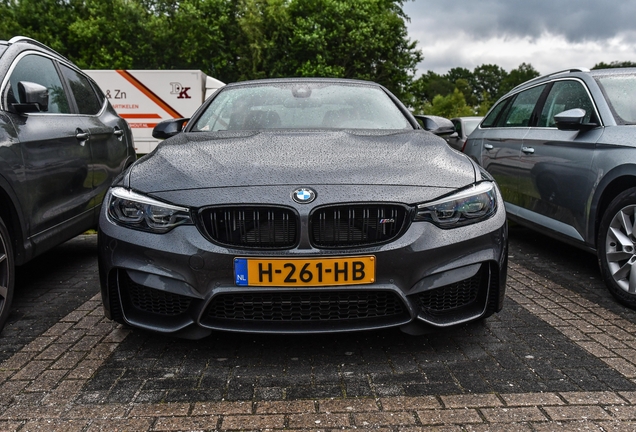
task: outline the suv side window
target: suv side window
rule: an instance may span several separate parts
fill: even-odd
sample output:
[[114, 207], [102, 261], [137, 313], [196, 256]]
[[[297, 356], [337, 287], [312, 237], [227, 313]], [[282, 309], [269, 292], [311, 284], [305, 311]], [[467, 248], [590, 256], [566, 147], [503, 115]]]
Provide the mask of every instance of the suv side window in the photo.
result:
[[594, 106], [586, 90], [580, 82], [572, 80], [558, 81], [554, 83], [548, 95], [539, 119], [538, 127], [556, 127], [554, 116], [564, 111], [576, 108], [580, 108], [586, 111], [586, 115], [583, 120], [584, 123], [589, 123], [594, 113]]
[[47, 113], [69, 113], [71, 112], [67, 96], [57, 71], [52, 60], [38, 55], [30, 54], [19, 60], [13, 70], [9, 79], [9, 85], [7, 99], [9, 104], [17, 102], [20, 103], [18, 89], [18, 82], [25, 81], [36, 83], [45, 86], [49, 92], [49, 101]]
[[101, 89], [96, 83], [95, 81], [89, 78], [89, 82], [90, 81], [92, 86], [96, 93], [99, 100], [100, 106], [103, 105], [104, 101], [105, 101], [106, 97]]
[[488, 114], [483, 121], [481, 125], [482, 128], [489, 128], [495, 126], [495, 122], [497, 118], [503, 109], [507, 105], [511, 98], [509, 98], [502, 101], [495, 106]]
[[63, 65], [61, 67], [63, 74], [69, 83], [71, 91], [74, 97], [80, 114], [95, 115], [99, 113], [102, 105], [99, 98], [95, 92], [89, 81], [86, 77], [71, 69]]
[[497, 127], [526, 127], [530, 126], [531, 117], [536, 104], [545, 88], [545, 85], [541, 85], [527, 90], [517, 94], [512, 102], [506, 108], [497, 122]]

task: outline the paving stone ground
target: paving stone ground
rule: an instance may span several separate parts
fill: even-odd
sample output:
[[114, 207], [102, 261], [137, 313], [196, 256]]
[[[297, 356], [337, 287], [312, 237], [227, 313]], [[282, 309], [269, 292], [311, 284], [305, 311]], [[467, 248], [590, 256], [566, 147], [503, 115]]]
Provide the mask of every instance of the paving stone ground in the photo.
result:
[[517, 227], [512, 227], [508, 293], [504, 311], [485, 321], [414, 338], [396, 330], [321, 336], [284, 336], [216, 334], [199, 341], [179, 340], [120, 326], [104, 319], [99, 296], [94, 236], [80, 236], [20, 269], [14, 313], [0, 338], [0, 430], [19, 431], [42, 430], [79, 431], [112, 430], [340, 430], [367, 429], [393, 431], [438, 430], [461, 431], [636, 430], [636, 319], [634, 312], [617, 304], [602, 285], [594, 256]]

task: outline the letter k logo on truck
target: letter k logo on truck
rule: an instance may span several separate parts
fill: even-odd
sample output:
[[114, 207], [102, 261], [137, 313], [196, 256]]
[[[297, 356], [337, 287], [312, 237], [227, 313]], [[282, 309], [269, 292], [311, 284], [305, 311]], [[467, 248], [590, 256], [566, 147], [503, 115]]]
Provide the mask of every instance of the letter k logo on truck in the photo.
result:
[[172, 88], [171, 94], [178, 94], [177, 98], [180, 99], [190, 99], [191, 97], [188, 93], [188, 91], [192, 88], [190, 87], [183, 87], [180, 83], [176, 82], [172, 82], [169, 84], [173, 87]]

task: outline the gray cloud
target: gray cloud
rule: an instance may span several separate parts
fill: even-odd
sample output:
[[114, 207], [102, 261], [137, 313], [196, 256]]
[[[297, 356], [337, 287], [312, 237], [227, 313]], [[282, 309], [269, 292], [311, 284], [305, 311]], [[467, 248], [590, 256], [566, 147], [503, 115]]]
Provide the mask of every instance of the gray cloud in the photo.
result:
[[[403, 8], [412, 19], [411, 26], [417, 29], [421, 34], [444, 35], [461, 32], [477, 39], [488, 39], [494, 37], [524, 37], [537, 38], [546, 32], [555, 35], [562, 35], [570, 42], [595, 41], [612, 38], [635, 29], [636, 9], [636, 0], [537, 0], [531, 1], [509, 0], [493, 0], [475, 1], [465, 0], [443, 1], [417, 0], [413, 2], [407, 1]], [[419, 43], [427, 43], [423, 39]]]
[[424, 61], [417, 66], [420, 73], [430, 69], [442, 74], [454, 67], [464, 67], [470, 69], [482, 64], [496, 64], [508, 70], [518, 67], [522, 62], [531, 63], [541, 74], [573, 67], [591, 67], [600, 62], [623, 61], [636, 61], [636, 0], [539, 0], [531, 1], [509, 0], [455, 0], [451, 1], [423, 0], [407, 1], [402, 8], [412, 21], [408, 24], [409, 38], [418, 41], [418, 47], [424, 55]]

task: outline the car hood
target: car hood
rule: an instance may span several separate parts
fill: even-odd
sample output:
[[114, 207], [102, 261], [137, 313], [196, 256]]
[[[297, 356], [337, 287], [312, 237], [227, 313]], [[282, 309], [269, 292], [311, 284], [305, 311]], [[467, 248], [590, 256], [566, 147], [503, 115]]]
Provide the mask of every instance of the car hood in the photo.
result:
[[127, 183], [131, 188], [148, 193], [191, 189], [274, 185], [374, 185], [425, 186], [455, 189], [475, 182], [474, 166], [466, 156], [449, 148], [445, 141], [425, 131], [323, 131], [234, 131], [182, 133], [161, 143], [155, 151], [139, 160], [129, 171]]

